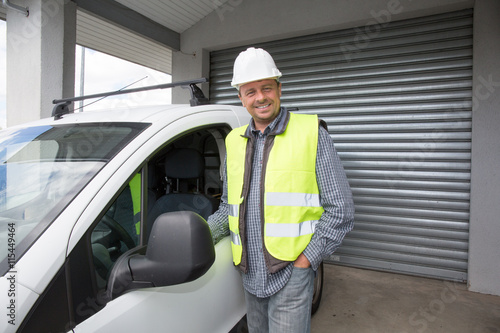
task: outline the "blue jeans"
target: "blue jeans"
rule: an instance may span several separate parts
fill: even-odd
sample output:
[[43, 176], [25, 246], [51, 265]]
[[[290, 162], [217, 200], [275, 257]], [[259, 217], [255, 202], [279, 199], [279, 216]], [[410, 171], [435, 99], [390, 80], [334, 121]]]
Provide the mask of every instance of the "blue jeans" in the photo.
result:
[[289, 281], [278, 293], [266, 298], [259, 298], [245, 291], [245, 295], [247, 310], [247, 322], [250, 333], [306, 333], [310, 332], [311, 316], [311, 309], [313, 292], [314, 272], [311, 268], [300, 268], [294, 267]]

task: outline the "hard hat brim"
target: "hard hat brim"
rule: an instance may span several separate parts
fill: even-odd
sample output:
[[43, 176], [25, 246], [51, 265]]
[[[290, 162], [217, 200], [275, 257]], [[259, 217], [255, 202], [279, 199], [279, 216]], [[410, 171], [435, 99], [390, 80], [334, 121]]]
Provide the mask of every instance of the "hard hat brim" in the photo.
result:
[[251, 80], [243, 82], [236, 82], [232, 81], [230, 85], [239, 91], [240, 87], [247, 84], [252, 82], [256, 82], [269, 79], [275, 79], [278, 83], [281, 76], [280, 74], [279, 76], [277, 76], [261, 78], [260, 77], [253, 80]]

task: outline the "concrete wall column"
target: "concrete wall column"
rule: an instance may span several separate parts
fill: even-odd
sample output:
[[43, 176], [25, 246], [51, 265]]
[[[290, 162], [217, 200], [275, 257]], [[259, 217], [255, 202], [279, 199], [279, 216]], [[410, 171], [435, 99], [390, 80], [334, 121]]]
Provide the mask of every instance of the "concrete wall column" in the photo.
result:
[[483, 0], [475, 2], [474, 12], [473, 95], [472, 131], [471, 201], [470, 220], [469, 265], [468, 276], [469, 290], [496, 295], [500, 295], [500, 258], [498, 254], [500, 247], [500, 169], [500, 62], [499, 58], [500, 50], [500, 2], [496, 0]]
[[[175, 64], [172, 68], [172, 82], [183, 81], [205, 77], [208, 79], [210, 75], [210, 53], [206, 50], [202, 49], [198, 49], [189, 53], [179, 51], [173, 52], [172, 59], [173, 64]], [[175, 87], [172, 92], [172, 104], [184, 104], [189, 103], [190, 94], [188, 89], [183, 89], [180, 87]], [[202, 89], [206, 97], [209, 97], [209, 84], [203, 84], [198, 86]]]
[[27, 0], [24, 5], [29, 7], [29, 17], [11, 9], [7, 10], [7, 126], [10, 126], [50, 116], [52, 111], [52, 99], [73, 96], [74, 92], [75, 49], [76, 37], [76, 3], [66, 0]]

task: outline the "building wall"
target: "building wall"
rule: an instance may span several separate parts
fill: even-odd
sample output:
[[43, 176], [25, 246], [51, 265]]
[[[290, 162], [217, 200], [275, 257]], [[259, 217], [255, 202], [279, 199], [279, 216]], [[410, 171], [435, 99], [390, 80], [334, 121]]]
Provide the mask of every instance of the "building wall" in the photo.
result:
[[[413, 1], [409, 0], [311, 0], [307, 1], [299, 0], [248, 1], [240, 0], [229, 0], [226, 4], [217, 9], [193, 27], [181, 34], [181, 52], [174, 52], [173, 59], [173, 81], [186, 80], [199, 77], [210, 70], [200, 66], [204, 62], [209, 66], [208, 58], [209, 54], [203, 50], [209, 51], [250, 44], [254, 42], [262, 42], [322, 32], [339, 30], [358, 26], [362, 27], [375, 21], [381, 23], [441, 13], [473, 7], [474, 0], [440, 0], [438, 5], [432, 0]], [[173, 103], [185, 103], [188, 97], [188, 92], [176, 88], [173, 92]], [[208, 95], [208, 90], [204, 86], [204, 90]]]
[[469, 290], [500, 295], [500, 260], [498, 255], [500, 247], [500, 131], [500, 34], [500, 2], [495, 0], [476, 1], [474, 12], [473, 94], [471, 190], [471, 209], [469, 255]]
[[[381, 23], [453, 11], [468, 8], [474, 8], [474, 44], [473, 93], [472, 166], [469, 277], [469, 288], [473, 291], [500, 295], [500, 261], [497, 256], [500, 245], [500, 201], [500, 176], [496, 168], [500, 163], [500, 132], [498, 128], [500, 124], [500, 61], [498, 57], [500, 50], [500, 3], [495, 0], [467, 1], [455, 0], [443, 0], [438, 2], [430, 0], [415, 1], [405, 0], [374, 0], [328, 1], [324, 0], [304, 1], [299, 0], [279, 1], [252, 1], [234, 0], [227, 3], [181, 35], [181, 51], [173, 54], [173, 81], [183, 80], [205, 76], [209, 73], [209, 51], [260, 42], [268, 41], [309, 34], [355, 27], [362, 27], [375, 21]], [[188, 92], [178, 89], [173, 92], [173, 103], [186, 101]], [[202, 88], [208, 94], [207, 87]]]
[[28, 16], [11, 9], [7, 9], [7, 19], [8, 23], [7, 34], [7, 111], [7, 127], [50, 116], [53, 108], [52, 99], [74, 95], [74, 74], [75, 62], [74, 58], [75, 38], [76, 4], [72, 2], [62, 5], [55, 1], [28, 0], [22, 5], [29, 7], [30, 12]]

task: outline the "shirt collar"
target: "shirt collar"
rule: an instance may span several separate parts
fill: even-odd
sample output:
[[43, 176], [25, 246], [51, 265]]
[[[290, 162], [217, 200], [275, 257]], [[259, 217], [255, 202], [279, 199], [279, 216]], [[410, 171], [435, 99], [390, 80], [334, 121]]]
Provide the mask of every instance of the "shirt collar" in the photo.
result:
[[[278, 127], [282, 127], [278, 124], [282, 124], [285, 119], [285, 114], [287, 113], [286, 108], [282, 107], [280, 107], [280, 111], [278, 115], [265, 129], [263, 133], [263, 135], [267, 135], [275, 130]], [[250, 121], [249, 128], [253, 134], [257, 134], [261, 131], [255, 129], [254, 121], [252, 118]]]

